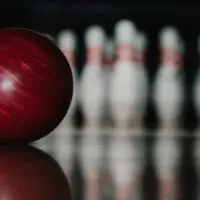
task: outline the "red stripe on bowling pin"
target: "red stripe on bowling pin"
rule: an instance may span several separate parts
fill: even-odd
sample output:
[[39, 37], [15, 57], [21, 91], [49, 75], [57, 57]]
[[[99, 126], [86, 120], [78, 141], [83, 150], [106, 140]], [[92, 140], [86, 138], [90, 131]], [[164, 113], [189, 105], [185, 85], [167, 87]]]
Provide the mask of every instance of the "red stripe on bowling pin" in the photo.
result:
[[135, 48], [133, 48], [131, 44], [119, 44], [118, 46], [117, 44], [116, 56], [116, 60], [124, 61], [133, 62], [131, 61], [136, 60], [137, 55], [136, 57], [134, 56], [133, 56], [136, 52]]
[[174, 49], [170, 48], [164, 48], [162, 49], [161, 50], [161, 63], [165, 65], [169, 65], [180, 66], [182, 63], [181, 57], [179, 52]]
[[102, 55], [103, 51], [102, 53], [102, 48], [98, 47], [90, 47], [92, 48], [87, 48], [86, 51], [86, 63], [90, 65], [101, 65], [102, 63]]

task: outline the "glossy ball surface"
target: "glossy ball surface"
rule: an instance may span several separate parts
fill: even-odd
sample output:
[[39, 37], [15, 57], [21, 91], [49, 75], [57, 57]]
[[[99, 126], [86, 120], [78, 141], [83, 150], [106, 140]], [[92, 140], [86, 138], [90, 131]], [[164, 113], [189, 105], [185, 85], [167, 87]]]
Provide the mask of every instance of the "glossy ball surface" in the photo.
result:
[[63, 54], [55, 44], [44, 36], [34, 31], [21, 28], [7, 28], [0, 30], [0, 142], [31, 142], [44, 136], [53, 130], [61, 121], [64, 117], [70, 105], [72, 97], [73, 89], [72, 73], [68, 62]]
[[0, 146], [0, 158], [1, 162], [0, 169], [0, 199], [2, 200], [6, 199], [7, 200], [71, 200], [71, 194], [69, 185], [66, 177], [60, 166], [56, 163], [54, 159], [47, 154], [33, 147], [29, 146]]

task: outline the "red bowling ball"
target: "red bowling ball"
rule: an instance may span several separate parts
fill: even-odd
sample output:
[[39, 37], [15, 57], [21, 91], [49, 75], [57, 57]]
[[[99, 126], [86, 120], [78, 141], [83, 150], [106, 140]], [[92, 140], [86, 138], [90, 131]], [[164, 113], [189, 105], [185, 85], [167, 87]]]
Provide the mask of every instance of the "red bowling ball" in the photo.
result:
[[0, 146], [0, 158], [1, 162], [0, 169], [0, 199], [3, 200], [71, 200], [71, 194], [69, 185], [66, 177], [64, 173], [58, 164], [47, 154], [37, 149], [30, 146]]
[[70, 105], [73, 91], [72, 73], [68, 62], [63, 54], [55, 44], [44, 36], [34, 31], [21, 28], [6, 28], [0, 30], [0, 143], [9, 142], [31, 142], [44, 136], [53, 130], [61, 121], [64, 117]]

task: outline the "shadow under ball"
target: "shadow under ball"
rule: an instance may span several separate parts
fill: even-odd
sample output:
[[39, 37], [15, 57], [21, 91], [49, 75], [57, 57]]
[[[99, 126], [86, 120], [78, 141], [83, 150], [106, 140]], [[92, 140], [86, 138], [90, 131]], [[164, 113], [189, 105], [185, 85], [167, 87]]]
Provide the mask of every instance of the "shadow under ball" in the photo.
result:
[[0, 169], [0, 200], [7, 200], [71, 200], [71, 194], [68, 182], [66, 177], [64, 173], [60, 167], [54, 159], [47, 154], [31, 146], [15, 146], [11, 145], [7, 146], [2, 145], [0, 148], [0, 162], [1, 160]]
[[46, 135], [56, 128], [58, 124], [62, 121], [70, 105], [73, 91], [73, 82], [71, 69], [67, 60], [59, 48], [50, 40], [41, 34], [34, 31], [21, 28], [6, 28], [0, 30], [0, 143], [9, 142], [31, 142], [40, 138]]

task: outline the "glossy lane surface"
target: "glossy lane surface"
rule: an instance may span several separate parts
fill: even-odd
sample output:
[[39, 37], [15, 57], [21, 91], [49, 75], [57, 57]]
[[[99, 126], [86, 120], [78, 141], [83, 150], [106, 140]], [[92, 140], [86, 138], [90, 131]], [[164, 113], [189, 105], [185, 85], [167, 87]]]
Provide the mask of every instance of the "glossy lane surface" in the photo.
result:
[[0, 199], [3, 200], [53, 200], [57, 199], [60, 200], [71, 200], [71, 195], [68, 182], [63, 172], [58, 164], [47, 154], [37, 149], [30, 146], [0, 146], [0, 158], [1, 162], [0, 169]]

